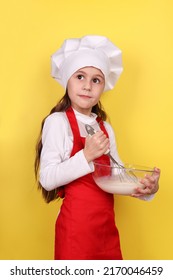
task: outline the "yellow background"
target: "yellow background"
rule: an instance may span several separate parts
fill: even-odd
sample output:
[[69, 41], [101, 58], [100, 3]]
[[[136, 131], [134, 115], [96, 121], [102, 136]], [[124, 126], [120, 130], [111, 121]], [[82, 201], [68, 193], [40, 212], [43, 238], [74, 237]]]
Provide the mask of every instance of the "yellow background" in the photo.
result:
[[118, 46], [123, 50], [123, 57], [124, 71], [115, 89], [111, 92], [104, 94], [102, 101], [116, 132], [119, 153], [123, 161], [133, 163], [151, 166], [157, 166], [161, 169], [160, 190], [152, 202], [144, 202], [128, 197], [115, 197], [116, 218], [120, 233], [123, 253], [125, 259], [173, 259], [173, 225], [172, 221], [173, 205], [173, 181], [172, 177], [173, 157], [173, 79], [172, 75], [173, 55], [173, 41], [172, 37], [173, 23], [173, 5], [171, 0], [119, 1], [113, 0], [102, 1], [98, 0], [79, 1], [35, 0], [11, 0], [1, 1], [0, 14], [0, 95], [0, 242], [0, 259], [53, 259], [54, 233], [54, 223], [61, 203], [57, 202], [46, 205], [36, 187], [33, 168], [35, 145], [41, 122], [65, 91], [50, 76], [50, 55], [58, 49], [65, 38], [82, 36], [88, 34], [95, 34], [107, 36]]

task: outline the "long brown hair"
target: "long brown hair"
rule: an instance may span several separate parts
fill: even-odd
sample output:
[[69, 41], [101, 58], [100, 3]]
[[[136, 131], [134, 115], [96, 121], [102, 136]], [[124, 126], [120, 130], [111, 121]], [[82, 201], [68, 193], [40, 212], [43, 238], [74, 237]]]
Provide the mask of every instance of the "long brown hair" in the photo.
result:
[[[67, 110], [71, 105], [71, 101], [68, 95], [67, 89], [64, 95], [56, 105], [56, 106], [53, 107], [50, 112], [43, 120], [41, 124], [41, 130], [37, 141], [36, 148], [36, 154], [34, 168], [35, 166], [35, 175], [38, 187], [38, 189], [42, 191], [42, 193], [44, 200], [48, 203], [54, 200], [59, 198], [57, 191], [58, 190], [64, 187], [59, 187], [53, 190], [49, 191], [45, 190], [39, 181], [39, 174], [40, 160], [42, 148], [42, 132], [44, 124], [45, 121], [48, 116], [56, 112], [63, 112]], [[100, 101], [92, 108], [92, 112], [95, 113], [104, 121], [107, 119], [107, 115], [102, 106], [101, 102]]]

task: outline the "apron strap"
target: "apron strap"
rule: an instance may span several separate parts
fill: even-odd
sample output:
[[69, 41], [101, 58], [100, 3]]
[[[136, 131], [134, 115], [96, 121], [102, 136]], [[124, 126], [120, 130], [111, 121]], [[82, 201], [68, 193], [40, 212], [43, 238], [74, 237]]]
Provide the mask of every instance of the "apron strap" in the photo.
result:
[[109, 136], [105, 127], [104, 124], [103, 120], [99, 117], [96, 118], [96, 119], [99, 125], [101, 130], [104, 132], [107, 137], [108, 139], [109, 137]]
[[[77, 146], [76, 145], [81, 149], [85, 148], [84, 147], [84, 146], [81, 140], [80, 133], [78, 125], [75, 114], [72, 108], [73, 107], [69, 107], [66, 111], [66, 114], [69, 121], [70, 126], [72, 130], [73, 136], [73, 147]], [[71, 153], [72, 155], [72, 152]]]

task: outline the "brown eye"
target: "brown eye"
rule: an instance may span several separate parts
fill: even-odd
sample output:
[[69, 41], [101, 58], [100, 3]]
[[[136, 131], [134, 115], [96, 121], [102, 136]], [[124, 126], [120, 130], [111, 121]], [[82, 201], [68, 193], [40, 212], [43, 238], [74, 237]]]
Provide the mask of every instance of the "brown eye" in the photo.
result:
[[99, 82], [100, 84], [100, 80], [98, 78], [94, 78], [93, 81], [93, 82], [98, 84]]
[[85, 77], [82, 75], [77, 75], [77, 77], [80, 81], [81, 80]]

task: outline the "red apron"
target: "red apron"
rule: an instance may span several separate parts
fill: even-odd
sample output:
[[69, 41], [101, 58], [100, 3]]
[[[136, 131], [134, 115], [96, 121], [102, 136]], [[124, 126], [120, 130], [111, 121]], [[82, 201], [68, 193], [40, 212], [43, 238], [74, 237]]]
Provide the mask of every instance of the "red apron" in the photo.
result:
[[[113, 195], [102, 191], [96, 184], [93, 179], [92, 174], [88, 174], [64, 186], [65, 197], [62, 204], [61, 209], [56, 222], [55, 233], [55, 260], [105, 260], [121, 260], [122, 258], [118, 231], [115, 224], [114, 209], [114, 200]], [[72, 157], [75, 153], [84, 148], [84, 144], [85, 138], [80, 137], [80, 134], [76, 118], [72, 108], [69, 108], [66, 112], [73, 133], [74, 141], [73, 148], [71, 154]], [[97, 161], [102, 163], [109, 164], [109, 160], [108, 156], [104, 155], [97, 159]], [[107, 134], [102, 121], [100, 125], [105, 134]]]

